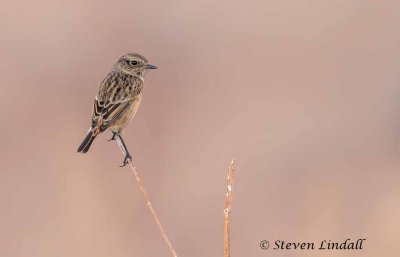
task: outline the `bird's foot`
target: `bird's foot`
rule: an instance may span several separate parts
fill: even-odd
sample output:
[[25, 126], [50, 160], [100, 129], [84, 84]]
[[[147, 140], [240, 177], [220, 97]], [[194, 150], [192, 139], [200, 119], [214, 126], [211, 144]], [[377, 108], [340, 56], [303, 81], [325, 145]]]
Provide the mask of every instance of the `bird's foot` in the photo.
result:
[[109, 141], [113, 141], [116, 140], [117, 134], [118, 133], [112, 132], [113, 134], [111, 138], [112, 139], [107, 140]]
[[123, 162], [123, 165], [119, 167], [124, 167], [125, 166], [130, 162], [132, 162], [132, 156], [128, 153], [127, 153]]

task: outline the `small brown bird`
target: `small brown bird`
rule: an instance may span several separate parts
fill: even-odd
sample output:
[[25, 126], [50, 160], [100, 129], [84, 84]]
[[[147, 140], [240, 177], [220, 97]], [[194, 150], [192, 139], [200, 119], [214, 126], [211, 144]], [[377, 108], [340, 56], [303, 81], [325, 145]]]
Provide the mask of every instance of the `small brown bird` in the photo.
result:
[[157, 67], [148, 63], [146, 58], [138, 54], [132, 53], [128, 53], [119, 58], [113, 68], [100, 85], [99, 91], [95, 99], [93, 107], [92, 123], [87, 135], [79, 147], [77, 152], [85, 153], [88, 151], [92, 143], [98, 134], [106, 130], [110, 130], [113, 134], [110, 140], [117, 140], [120, 147], [125, 154], [125, 158], [121, 167], [125, 166], [132, 158], [122, 138], [121, 134], [123, 130], [130, 122], [136, 113], [142, 98], [144, 82], [144, 77], [148, 69], [156, 69]]

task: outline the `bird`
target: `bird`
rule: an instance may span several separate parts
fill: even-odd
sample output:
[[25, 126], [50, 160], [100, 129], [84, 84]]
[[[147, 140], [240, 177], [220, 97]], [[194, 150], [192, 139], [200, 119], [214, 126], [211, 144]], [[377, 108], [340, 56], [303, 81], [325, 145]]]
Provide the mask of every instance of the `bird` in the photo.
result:
[[134, 117], [137, 111], [142, 99], [144, 84], [144, 77], [149, 69], [158, 69], [155, 65], [149, 64], [148, 60], [142, 55], [135, 53], [128, 53], [121, 56], [115, 64], [112, 69], [104, 79], [100, 85], [99, 89], [94, 101], [92, 115], [91, 125], [83, 141], [78, 148], [77, 153], [87, 153], [95, 138], [101, 133], [108, 130], [112, 132], [112, 136], [109, 141], [117, 140], [119, 146], [125, 155], [121, 168], [133, 160], [122, 137], [122, 133]]

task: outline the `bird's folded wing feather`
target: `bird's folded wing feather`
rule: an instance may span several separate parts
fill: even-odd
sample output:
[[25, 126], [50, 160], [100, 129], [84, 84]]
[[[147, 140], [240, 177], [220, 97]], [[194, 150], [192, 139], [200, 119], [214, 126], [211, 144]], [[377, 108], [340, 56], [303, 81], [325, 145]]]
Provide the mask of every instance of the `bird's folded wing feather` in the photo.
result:
[[105, 79], [100, 87], [99, 92], [94, 101], [92, 123], [92, 128], [99, 127], [100, 131], [101, 132], [105, 130], [116, 120], [120, 117], [129, 106], [134, 98], [141, 93], [142, 88], [141, 86], [143, 82], [140, 78], [133, 78], [128, 75], [117, 73], [110, 73]]

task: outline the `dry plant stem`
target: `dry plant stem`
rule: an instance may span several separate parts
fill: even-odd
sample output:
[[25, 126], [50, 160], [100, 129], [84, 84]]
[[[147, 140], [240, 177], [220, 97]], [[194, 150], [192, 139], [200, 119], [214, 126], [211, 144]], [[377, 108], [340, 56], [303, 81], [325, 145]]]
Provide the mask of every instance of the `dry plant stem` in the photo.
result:
[[[149, 209], [155, 223], [159, 230], [173, 257], [177, 257], [177, 255], [172, 244], [167, 236], [165, 231], [156, 213], [150, 200], [150, 197], [142, 182], [142, 181], [138, 173], [137, 168], [133, 166], [132, 162], [129, 159], [129, 164], [135, 176], [137, 182], [147, 204], [148, 209]], [[120, 145], [119, 138], [118, 139], [117, 138], [119, 146]], [[121, 149], [125, 155], [125, 152]]]
[[226, 199], [226, 203], [224, 211], [224, 257], [230, 257], [230, 217], [232, 198], [232, 189], [234, 177], [234, 166], [235, 160], [232, 160], [229, 164], [227, 175], [227, 188]]
[[141, 179], [137, 171], [137, 168], [133, 166], [131, 162], [129, 161], [130, 166], [135, 176], [137, 182], [143, 194], [145, 200], [153, 218], [153, 219], [157, 226], [160, 232], [172, 255], [172, 256], [177, 257], [177, 255], [168, 237], [167, 236], [163, 227], [159, 220], [159, 219], [151, 203], [149, 195], [144, 187]]

